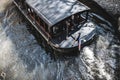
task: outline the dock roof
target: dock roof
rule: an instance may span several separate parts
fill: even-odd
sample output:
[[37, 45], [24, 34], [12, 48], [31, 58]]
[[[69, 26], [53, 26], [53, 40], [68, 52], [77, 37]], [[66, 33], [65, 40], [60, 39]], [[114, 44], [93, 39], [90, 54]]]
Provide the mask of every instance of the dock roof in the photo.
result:
[[50, 26], [52, 26], [57, 23], [70, 16], [73, 14], [75, 14], [86, 10], [90, 10], [88, 9], [90, 8], [80, 2], [76, 0], [26, 0], [26, 2], [31, 8], [35, 10], [35, 11], [40, 17], [41, 18]]

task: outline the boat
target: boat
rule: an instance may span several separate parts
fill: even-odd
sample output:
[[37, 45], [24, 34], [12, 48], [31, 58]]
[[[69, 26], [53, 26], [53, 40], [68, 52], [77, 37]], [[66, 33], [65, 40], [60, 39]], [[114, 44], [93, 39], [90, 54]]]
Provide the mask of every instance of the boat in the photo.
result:
[[[49, 46], [55, 51], [62, 53], [69, 53], [75, 51], [80, 51], [82, 47], [83, 47], [89, 44], [95, 39], [96, 33], [97, 25], [95, 21], [96, 15], [91, 13], [91, 8], [89, 7], [77, 0], [13, 0], [13, 2], [17, 7], [20, 11], [25, 17], [33, 26], [39, 33], [42, 37], [41, 36], [41, 40], [44, 40], [45, 44], [43, 45], [47, 45]], [[94, 17], [92, 16], [94, 15]]]

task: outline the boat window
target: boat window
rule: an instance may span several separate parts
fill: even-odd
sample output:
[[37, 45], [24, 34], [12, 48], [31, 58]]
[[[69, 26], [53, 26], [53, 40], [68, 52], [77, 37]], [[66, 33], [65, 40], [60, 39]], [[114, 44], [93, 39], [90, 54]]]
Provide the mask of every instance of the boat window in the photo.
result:
[[39, 21], [39, 16], [35, 14], [35, 20], [38, 21]]
[[86, 20], [82, 17], [81, 18], [81, 14], [79, 13], [74, 15], [73, 15], [68, 19], [66, 21], [66, 26], [69, 27], [69, 31], [72, 30], [76, 29], [79, 24], [82, 24], [80, 23]]
[[52, 31], [53, 35], [57, 35], [61, 34], [64, 30], [64, 26], [63, 28], [64, 25], [62, 24], [58, 24], [52, 27]]
[[44, 27], [44, 21], [41, 19], [40, 18], [41, 22], [41, 26]]
[[48, 26], [45, 22], [44, 25], [45, 27], [45, 31], [50, 32], [48, 30]]
[[[80, 12], [79, 14], [76, 14], [71, 16], [60, 23], [54, 26], [53, 25], [52, 31], [53, 35], [57, 35], [58, 37], [58, 35], [63, 33], [63, 31], [66, 32], [67, 35], [72, 33], [73, 32], [75, 31], [73, 30], [78, 30], [78, 25], [82, 23], [81, 22], [85, 21], [86, 20], [82, 17], [81, 16]], [[85, 18], [87, 17], [85, 16], [84, 16]], [[86, 12], [86, 14], [87, 14], [87, 13]]]
[[29, 6], [25, 3], [24, 3], [25, 7], [26, 11], [28, 7]]
[[40, 26], [44, 28], [47, 33], [48, 31], [48, 25], [38, 16], [36, 16], [36, 19], [40, 25]]
[[31, 10], [31, 14], [32, 16], [34, 12], [32, 8]]

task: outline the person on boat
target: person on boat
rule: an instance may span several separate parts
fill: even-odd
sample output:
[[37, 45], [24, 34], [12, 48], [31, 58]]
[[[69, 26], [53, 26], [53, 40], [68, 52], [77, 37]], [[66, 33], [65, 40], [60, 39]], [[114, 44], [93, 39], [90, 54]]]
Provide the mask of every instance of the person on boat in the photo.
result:
[[57, 33], [59, 30], [60, 29], [56, 26], [54, 27], [53, 28], [53, 33], [56, 34], [57, 34]]
[[71, 24], [72, 26], [72, 30], [77, 29], [77, 25], [78, 26], [80, 22], [78, 13], [77, 15], [72, 15], [71, 20], [72, 20]]
[[68, 38], [70, 30], [70, 23], [68, 19], [66, 22], [66, 38]]
[[78, 49], [80, 52], [81, 48], [81, 36], [80, 38], [81, 34], [80, 32], [77, 40], [78, 40]]
[[75, 16], [73, 14], [71, 17], [71, 29], [73, 32], [75, 25]]
[[75, 19], [78, 26], [80, 23], [80, 17], [78, 13], [75, 17]]
[[80, 52], [81, 48], [81, 42], [82, 40], [80, 36], [81, 36], [81, 33], [79, 33], [77, 38], [75, 38], [72, 36], [71, 36], [74, 40], [73, 44], [72, 42], [72, 47], [77, 40], [78, 43], [78, 49]]

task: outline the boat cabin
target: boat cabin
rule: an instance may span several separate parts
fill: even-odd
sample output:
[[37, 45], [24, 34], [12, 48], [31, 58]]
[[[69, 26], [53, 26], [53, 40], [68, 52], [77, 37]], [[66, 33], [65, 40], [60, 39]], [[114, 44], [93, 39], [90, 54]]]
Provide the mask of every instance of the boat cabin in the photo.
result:
[[[52, 37], [56, 37], [66, 32], [66, 37], [70, 32], [72, 30], [76, 30], [78, 25], [83, 22], [87, 20], [87, 13], [89, 10], [89, 8], [83, 4], [76, 0], [16, 0], [14, 1], [18, 1], [24, 6], [26, 6], [23, 8], [26, 8], [28, 14], [32, 16], [30, 17], [33, 18], [33, 19], [42, 29], [46, 36], [50, 38]], [[83, 14], [82, 16], [80, 15]]]
[[[50, 45], [55, 48], [66, 49], [70, 48], [77, 47], [78, 43], [78, 40], [77, 40], [81, 33], [83, 33], [82, 37], [80, 37], [87, 40], [85, 41], [88, 41], [93, 37], [94, 33], [95, 32], [91, 32], [96, 28], [90, 28], [89, 24], [90, 25], [95, 26], [91, 23], [86, 23], [88, 19], [88, 15], [90, 10], [90, 8], [85, 5], [77, 0], [14, 0], [14, 2], [18, 7], [20, 10], [25, 16], [34, 26], [40, 33], [47, 42], [49, 42]], [[85, 40], [81, 42], [83, 44]], [[87, 25], [87, 27], [83, 27], [86, 25]], [[77, 37], [77, 38], [74, 37], [78, 36]], [[81, 28], [82, 27], [84, 28]]]

